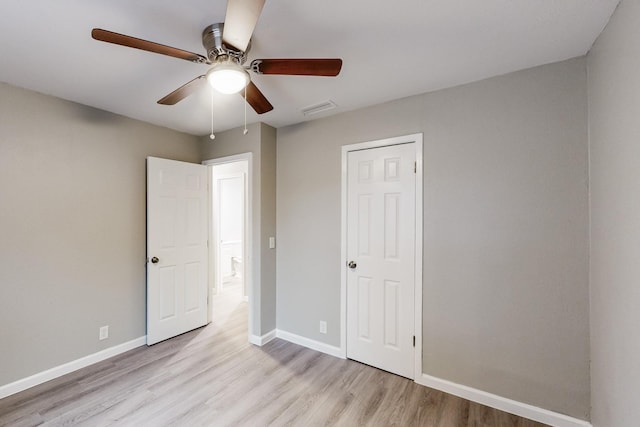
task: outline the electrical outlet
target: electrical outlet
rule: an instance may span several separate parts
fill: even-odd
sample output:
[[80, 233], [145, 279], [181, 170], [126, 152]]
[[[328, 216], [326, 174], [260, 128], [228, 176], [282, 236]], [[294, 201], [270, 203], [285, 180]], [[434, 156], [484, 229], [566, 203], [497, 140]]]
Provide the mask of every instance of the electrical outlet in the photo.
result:
[[107, 325], [108, 326], [103, 326], [99, 328], [99, 340], [103, 340], [108, 338], [109, 334], [109, 326]]
[[320, 321], [319, 326], [319, 332], [323, 334], [326, 334], [327, 332], [327, 322], [325, 321]]

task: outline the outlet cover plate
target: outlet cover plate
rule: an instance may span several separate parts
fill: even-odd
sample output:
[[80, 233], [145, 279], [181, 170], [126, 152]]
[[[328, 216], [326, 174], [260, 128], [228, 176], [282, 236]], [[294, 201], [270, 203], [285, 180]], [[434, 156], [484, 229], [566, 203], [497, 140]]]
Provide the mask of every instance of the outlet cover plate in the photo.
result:
[[327, 332], [327, 322], [325, 321], [320, 321], [319, 328], [319, 332], [323, 334], [326, 334]]
[[99, 340], [103, 340], [108, 338], [109, 333], [108, 329], [109, 327], [107, 326], [109, 325], [100, 327], [99, 332]]

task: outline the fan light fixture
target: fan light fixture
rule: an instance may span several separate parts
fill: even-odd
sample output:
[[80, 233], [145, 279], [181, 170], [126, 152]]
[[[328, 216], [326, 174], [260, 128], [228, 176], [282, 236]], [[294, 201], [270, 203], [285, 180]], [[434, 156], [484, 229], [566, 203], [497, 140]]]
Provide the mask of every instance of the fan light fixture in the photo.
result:
[[236, 93], [245, 88], [250, 83], [250, 77], [246, 70], [236, 63], [228, 61], [230, 62], [221, 62], [214, 65], [206, 74], [207, 79], [211, 86], [217, 91], [224, 94], [231, 94]]

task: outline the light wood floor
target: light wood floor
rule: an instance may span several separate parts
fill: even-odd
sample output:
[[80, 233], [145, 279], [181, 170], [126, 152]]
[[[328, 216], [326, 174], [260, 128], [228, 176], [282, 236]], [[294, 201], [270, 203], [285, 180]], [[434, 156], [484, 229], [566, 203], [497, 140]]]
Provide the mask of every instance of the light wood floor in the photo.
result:
[[0, 405], [0, 426], [60, 426], [64, 425], [101, 426], [421, 426], [457, 427], [467, 426], [506, 427], [541, 427], [537, 423], [418, 385], [411, 381], [350, 360], [342, 360], [277, 339], [260, 348], [246, 343], [247, 310], [238, 293], [226, 292], [216, 297], [214, 309], [217, 314], [214, 322], [206, 327], [149, 347], [142, 347], [1, 400]]

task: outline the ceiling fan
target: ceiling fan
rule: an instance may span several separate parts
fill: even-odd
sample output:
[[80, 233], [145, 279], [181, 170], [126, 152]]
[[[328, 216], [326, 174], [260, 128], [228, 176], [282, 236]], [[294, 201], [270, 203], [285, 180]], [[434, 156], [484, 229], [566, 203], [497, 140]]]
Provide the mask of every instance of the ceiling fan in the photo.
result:
[[212, 65], [208, 72], [195, 78], [157, 101], [161, 105], [173, 105], [200, 89], [208, 82], [221, 93], [236, 93], [243, 92], [247, 103], [259, 114], [271, 111], [273, 107], [263, 94], [251, 80], [248, 70], [258, 74], [277, 75], [338, 76], [342, 66], [342, 59], [255, 59], [246, 66], [247, 55], [251, 47], [251, 37], [266, 0], [228, 0], [225, 22], [210, 25], [202, 32], [202, 43], [206, 50], [206, 56], [176, 48], [94, 27], [91, 33], [92, 37], [97, 40], [165, 55], [197, 63]]

